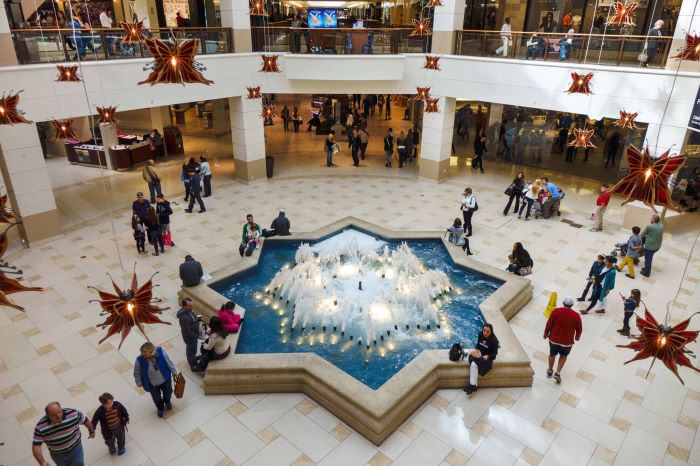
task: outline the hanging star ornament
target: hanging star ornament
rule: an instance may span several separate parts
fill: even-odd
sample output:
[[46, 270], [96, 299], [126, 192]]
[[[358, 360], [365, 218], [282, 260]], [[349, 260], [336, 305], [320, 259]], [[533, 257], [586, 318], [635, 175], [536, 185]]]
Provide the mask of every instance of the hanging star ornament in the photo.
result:
[[117, 124], [118, 122], [115, 116], [116, 111], [116, 107], [112, 106], [108, 107], [96, 107], [96, 111], [97, 111], [100, 117], [97, 124]]
[[639, 6], [639, 2], [633, 2], [623, 3], [619, 1], [615, 1], [613, 4], [614, 12], [613, 16], [607, 21], [607, 25], [624, 26], [622, 25], [636, 26], [633, 20], [632, 12]]
[[424, 69], [440, 71], [441, 70], [438, 63], [441, 57], [439, 56], [433, 56], [425, 55], [426, 61], [423, 67], [422, 68]]
[[21, 221], [11, 222], [9, 227], [0, 235], [0, 306], [4, 306], [11, 307], [20, 311], [24, 311], [24, 308], [10, 301], [7, 295], [20, 292], [33, 291], [43, 291], [42, 287], [28, 287], [20, 283], [21, 277], [15, 279], [7, 276], [9, 274], [21, 275], [23, 272], [15, 267], [10, 265], [5, 261], [1, 260], [8, 248], [9, 244], [8, 232], [12, 227], [21, 223]]
[[632, 201], [639, 200], [656, 212], [656, 205], [665, 206], [681, 213], [681, 207], [672, 200], [668, 184], [669, 178], [684, 165], [687, 157], [683, 155], [669, 157], [670, 148], [658, 158], [652, 159], [648, 147], [642, 152], [632, 145], [628, 145], [626, 153], [629, 169], [628, 174], [610, 190], [611, 194], [620, 194], [627, 196], [622, 205]]
[[267, 13], [265, 9], [265, 5], [264, 0], [250, 0], [250, 9], [249, 16], [267, 16]]
[[78, 65], [70, 66], [56, 65], [58, 72], [56, 82], [79, 82], [82, 80], [78, 74]]
[[439, 98], [433, 98], [427, 97], [425, 100], [425, 108], [424, 112], [427, 113], [439, 113], [439, 109], [438, 105], [439, 101]]
[[590, 83], [593, 77], [593, 73], [588, 73], [584, 75], [580, 75], [575, 72], [571, 72], [572, 83], [566, 92], [571, 94], [574, 93], [579, 93], [588, 95], [592, 94], [590, 87]]
[[65, 120], [51, 120], [51, 124], [53, 125], [55, 132], [55, 139], [76, 139], [75, 131], [74, 133], [72, 126], [73, 119], [67, 119]]
[[430, 19], [413, 19], [413, 31], [408, 35], [411, 37], [420, 36], [420, 37], [433, 35], [429, 25]]
[[0, 197], [0, 223], [9, 223], [13, 224], [17, 222], [18, 219], [14, 212], [9, 208], [8, 203], [8, 196], [9, 195], [5, 194]]
[[583, 129], [575, 128], [573, 131], [574, 135], [574, 139], [568, 144], [569, 147], [584, 148], [593, 148], [597, 147], [591, 142], [591, 140], [594, 134], [594, 129]]
[[430, 95], [430, 87], [417, 87], [417, 94], [418, 98], [425, 101]]
[[118, 22], [119, 26], [125, 31], [125, 35], [116, 42], [120, 43], [129, 44], [138, 43], [142, 42], [145, 38], [143, 31], [143, 22], [141, 21], [132, 23], [126, 22]]
[[144, 71], [151, 70], [147, 79], [138, 83], [139, 85], [146, 83], [153, 85], [160, 83], [174, 83], [178, 84], [193, 83], [199, 83], [209, 85], [214, 82], [205, 78], [201, 71], [206, 71], [206, 67], [194, 60], [197, 49], [197, 40], [193, 39], [186, 40], [180, 44], [172, 46], [158, 39], [145, 39], [144, 43], [146, 47], [153, 56], [154, 62], [144, 67]]
[[281, 72], [281, 70], [279, 69], [277, 61], [280, 55], [264, 55], [263, 53], [262, 58], [263, 62], [262, 67], [259, 71], [264, 73], [275, 72]]
[[260, 92], [261, 86], [256, 86], [258, 87], [246, 87], [248, 93], [247, 98], [250, 99], [257, 99], [262, 97], [261, 90]]
[[690, 34], [686, 34], [686, 42], [684, 47], [680, 49], [679, 54], [671, 58], [676, 58], [680, 60], [687, 60], [696, 61], [700, 60], [700, 36]]
[[24, 113], [23, 111], [17, 108], [19, 101], [19, 94], [23, 91], [20, 91], [14, 94], [10, 93], [6, 95], [4, 93], [0, 99], [0, 125], [13, 125], [19, 123], [31, 124], [33, 122], [23, 117]]
[[692, 365], [687, 355], [693, 355], [692, 351], [686, 349], [686, 345], [697, 340], [699, 331], [690, 331], [686, 330], [693, 316], [674, 326], [659, 324], [652, 314], [645, 308], [645, 318], [637, 317], [637, 326], [641, 333], [634, 338], [637, 340], [627, 345], [617, 345], [617, 347], [632, 349], [637, 353], [635, 357], [624, 364], [648, 358], [653, 358], [647, 376], [657, 359], [661, 360], [666, 366], [680, 381], [684, 386], [684, 382], [680, 376], [678, 370], [678, 365], [690, 368], [699, 373], [700, 370]]
[[444, 3], [440, 0], [430, 0], [426, 3], [425, 8], [431, 8], [444, 6]]
[[152, 280], [154, 275], [143, 285], [139, 287], [134, 265], [134, 271], [130, 287], [123, 290], [118, 287], [112, 278], [112, 284], [116, 294], [109, 293], [92, 287], [99, 294], [99, 299], [90, 302], [98, 301], [102, 309], [101, 315], [107, 315], [107, 319], [96, 327], [103, 328], [108, 328], [107, 333], [97, 344], [100, 344], [113, 335], [121, 332], [120, 348], [134, 326], [148, 339], [145, 329], [143, 324], [155, 324], [159, 323], [169, 325], [171, 324], [162, 320], [156, 315], [170, 308], [161, 308], [153, 304], [153, 285]]
[[623, 128], [636, 129], [637, 127], [634, 121], [638, 115], [638, 113], [629, 113], [620, 109], [620, 117], [614, 124], [615, 126]]
[[271, 119], [275, 117], [276, 117], [276, 105], [263, 105], [262, 108], [261, 116], [265, 119]]

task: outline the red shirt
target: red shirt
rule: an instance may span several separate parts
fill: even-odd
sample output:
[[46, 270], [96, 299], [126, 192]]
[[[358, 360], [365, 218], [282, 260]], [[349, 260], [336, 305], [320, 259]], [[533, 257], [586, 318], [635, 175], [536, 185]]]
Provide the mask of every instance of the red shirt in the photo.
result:
[[611, 197], [611, 194], [607, 192], [603, 193], [601, 193], [597, 198], [596, 205], [599, 206], [607, 206], [610, 201]]
[[544, 338], [549, 337], [550, 342], [563, 346], [573, 346], [574, 340], [578, 341], [582, 333], [582, 323], [581, 318], [578, 312], [570, 308], [562, 307], [558, 307], [553, 310], [547, 322], [544, 332]]

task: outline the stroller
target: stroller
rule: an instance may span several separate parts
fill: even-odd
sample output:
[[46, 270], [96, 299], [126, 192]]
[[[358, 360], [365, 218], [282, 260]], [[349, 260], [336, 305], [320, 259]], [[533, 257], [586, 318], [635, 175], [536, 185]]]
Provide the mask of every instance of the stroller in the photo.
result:
[[538, 196], [538, 197], [534, 202], [533, 206], [535, 218], [537, 219], [541, 217], [548, 219], [552, 215], [556, 213], [557, 216], [561, 216], [560, 205], [565, 196], [565, 192], [560, 189], [560, 197], [549, 205], [545, 199], [546, 195], [546, 191], [541, 191]]

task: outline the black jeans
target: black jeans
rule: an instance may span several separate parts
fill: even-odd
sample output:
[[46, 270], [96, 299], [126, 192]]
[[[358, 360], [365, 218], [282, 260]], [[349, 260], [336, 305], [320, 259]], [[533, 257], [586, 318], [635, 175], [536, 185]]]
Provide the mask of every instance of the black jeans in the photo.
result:
[[159, 411], [163, 411], [165, 407], [165, 404], [169, 404], [171, 399], [172, 391], [172, 383], [171, 379], [167, 379], [163, 384], [156, 386], [152, 386], [150, 390], [151, 395], [154, 403]]
[[360, 150], [360, 155], [362, 160], [366, 159], [365, 158], [365, 155], [368, 143], [361, 143]]
[[634, 313], [633, 311], [626, 311], [624, 312], [623, 329], [629, 330], [630, 329], [629, 322], [631, 318]]
[[149, 231], [151, 238], [151, 242], [154, 246], [156, 255], [159, 253], [159, 246], [160, 248], [160, 252], [164, 252], [164, 245], [162, 237], [162, 232], [160, 228], [156, 228], [158, 229], [153, 229]]
[[534, 203], [534, 199], [528, 198], [529, 197], [524, 197], [523, 202], [522, 202], [518, 213], [519, 217], [522, 216], [522, 213], [526, 206], [527, 204], [527, 209], [525, 217], [527, 219], [530, 215], [531, 209]]
[[293, 121], [294, 128], [294, 132], [297, 133], [298, 133], [300, 124], [300, 121], [296, 120]]
[[145, 237], [142, 237], [134, 239], [136, 240], [137, 250], [139, 252], [145, 252]]
[[356, 149], [352, 149], [351, 153], [354, 165], [357, 166], [359, 165], [359, 159], [358, 154], [359, 150]]
[[471, 236], [472, 234], [472, 220], [473, 212], [474, 211], [471, 210], [467, 211], [463, 211], [464, 227], [465, 231], [467, 232], [467, 236]]
[[507, 214], [510, 208], [513, 201], [514, 198], [515, 200], [515, 207], [513, 213], [517, 213], [519, 209], [520, 201], [521, 194], [517, 192], [512, 192], [509, 197], [508, 203], [504, 209], [503, 214]]
[[[583, 292], [581, 296], [581, 298], [585, 300], [587, 294], [589, 290], [593, 283], [591, 281], [587, 281], [586, 287], [585, 287]], [[593, 297], [594, 296], [591, 296], [591, 300]]]
[[192, 340], [185, 340], [184, 342], [186, 346], [186, 357], [187, 361], [191, 368], [193, 368], [196, 366], [197, 356], [197, 345], [198, 339], [194, 339]]
[[590, 305], [587, 307], [586, 311], [588, 311], [592, 310], [594, 306], [595, 306], [599, 299], [602, 287], [602, 283], [595, 283], [593, 287], [593, 292]]
[[190, 196], [188, 210], [191, 212], [194, 205], [195, 201], [199, 204], [200, 208], [200, 210], [204, 211], [205, 207], [200, 194], [200, 191], [194, 191], [190, 193]]
[[114, 429], [110, 429], [111, 437], [105, 439], [105, 443], [108, 447], [110, 453], [116, 452], [115, 443], [117, 448], [122, 449], [125, 447], [125, 427], [122, 425], [120, 425]]
[[205, 175], [203, 178], [204, 192], [204, 196], [206, 197], [211, 196], [211, 181], [212, 175]]

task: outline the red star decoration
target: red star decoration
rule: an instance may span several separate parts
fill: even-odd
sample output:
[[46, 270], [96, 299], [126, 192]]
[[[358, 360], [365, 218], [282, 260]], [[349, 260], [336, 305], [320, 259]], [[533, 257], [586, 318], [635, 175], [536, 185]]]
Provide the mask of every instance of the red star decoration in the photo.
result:
[[142, 32], [143, 28], [143, 21], [131, 23], [127, 22], [118, 22], [119, 26], [125, 31], [125, 35], [117, 41], [119, 43], [127, 43], [125, 44], [139, 43], [145, 40], [145, 37]]
[[100, 116], [99, 121], [98, 119], [98, 124], [108, 124], [110, 123], [115, 124], [119, 121], [115, 118], [116, 107], [111, 106], [109, 107], [96, 107], [96, 110]]
[[210, 85], [213, 81], [206, 79], [202, 73], [206, 68], [194, 60], [197, 49], [197, 40], [193, 39], [185, 40], [182, 44], [178, 44], [172, 47], [168, 44], [158, 39], [145, 39], [144, 43], [146, 47], [153, 56], [154, 62], [143, 69], [152, 69], [146, 80], [139, 82], [138, 84], [150, 83], [152, 85], [160, 83], [174, 83], [178, 84], [193, 83], [199, 83]]
[[420, 36], [420, 37], [432, 35], [432, 31], [429, 25], [430, 19], [412, 19], [414, 29], [409, 35], [409, 37]]
[[28, 120], [23, 117], [24, 113], [23, 111], [17, 108], [19, 101], [19, 94], [23, 91], [20, 91], [15, 94], [11, 93], [6, 95], [3, 92], [2, 98], [0, 98], [0, 125], [13, 125], [17, 123], [34, 123]]
[[636, 129], [637, 127], [634, 121], [638, 115], [638, 113], [630, 113], [620, 110], [620, 117], [614, 124], [615, 126], [623, 128]]
[[571, 94], [572, 93], [580, 93], [588, 95], [592, 93], [590, 86], [590, 81], [592, 80], [593, 74], [592, 72], [584, 75], [580, 75], [576, 72], [572, 72], [571, 75], [573, 81], [572, 83], [566, 92]]
[[425, 55], [426, 61], [423, 67], [423, 69], [435, 70], [439, 71], [441, 70], [439, 66], [438, 62], [440, 58], [439, 56], [433, 56]]
[[425, 8], [430, 8], [444, 6], [444, 3], [440, 0], [430, 0], [426, 3]]
[[[0, 270], [0, 306], [4, 306], [11, 307], [20, 311], [24, 311], [24, 308], [10, 301], [7, 295], [19, 292], [32, 291], [43, 291], [42, 287], [27, 287], [20, 283], [21, 277], [14, 279], [7, 276], [6, 273], [21, 274], [22, 270], [17, 270], [16, 267], [11, 266], [6, 262], [0, 260], [0, 267], [7, 270]], [[10, 226], [0, 235], [0, 258], [2, 258], [7, 250], [9, 245], [8, 230], [14, 226], [22, 223], [17, 221], [15, 222], [9, 222]], [[7, 211], [3, 206], [3, 211]]]
[[[0, 196], [0, 223], [9, 223], [13, 224], [16, 223], [17, 217], [11, 209], [7, 206], [8, 200], [8, 194], [3, 194], [5, 195]], [[0, 258], [2, 255], [0, 253]]]
[[634, 26], [636, 25], [633, 20], [632, 13], [640, 4], [637, 2], [629, 2], [624, 4], [619, 1], [615, 1], [613, 5], [615, 11], [613, 16], [607, 22], [608, 25], [615, 25], [620, 26], [625, 25]]
[[277, 61], [280, 55], [262, 55], [263, 62], [262, 67], [259, 72], [269, 73], [267, 72], [281, 72], [278, 66]]
[[424, 112], [427, 113], [439, 113], [439, 109], [438, 105], [439, 101], [439, 98], [433, 98], [427, 97], [425, 100], [425, 108]]
[[276, 105], [263, 105], [262, 108], [261, 117], [266, 118], [264, 119], [272, 118], [276, 117]]
[[266, 13], [265, 7], [264, 0], [251, 0], [250, 3], [250, 13], [249, 11], [250, 16], [267, 16], [267, 11]]
[[79, 82], [82, 80], [78, 74], [78, 66], [68, 66], [56, 65], [58, 72], [56, 82]]
[[680, 50], [679, 54], [673, 57], [682, 60], [687, 60], [696, 61], [700, 60], [700, 36], [688, 34], [686, 36], [686, 43], [684, 47]]
[[422, 100], [426, 100], [430, 95], [430, 87], [417, 87], [417, 94], [418, 98]]
[[72, 128], [73, 119], [67, 119], [65, 120], [51, 120], [51, 124], [53, 125], [55, 132], [55, 139], [76, 139], [76, 136]]
[[120, 347], [134, 326], [148, 339], [143, 325], [160, 323], [170, 325], [170, 323], [161, 320], [157, 315], [170, 308], [161, 308], [152, 304], [153, 292], [152, 276], [145, 284], [139, 287], [135, 270], [129, 288], [122, 290], [112, 280], [112, 284], [117, 294], [113, 294], [92, 288], [96, 290], [99, 296], [99, 303], [104, 313], [108, 314], [106, 320], [97, 326], [103, 329], [109, 327], [106, 335], [97, 343], [100, 344], [116, 333], [121, 333]]
[[567, 145], [571, 147], [582, 148], [594, 148], [596, 147], [591, 141], [592, 136], [593, 138], [594, 133], [594, 129], [583, 129], [575, 128], [573, 131], [574, 135], [574, 139]]
[[260, 91], [261, 87], [257, 86], [258, 87], [246, 87], [248, 94], [247, 98], [250, 99], [257, 99], [262, 97], [262, 95]]
[[687, 344], [696, 340], [699, 332], [686, 330], [690, 322], [690, 318], [674, 326], [660, 324], [646, 308], [644, 318], [637, 316], [637, 326], [641, 333], [637, 336], [635, 341], [627, 345], [617, 345], [617, 347], [632, 349], [637, 352], [636, 356], [624, 364], [648, 358], [653, 358], [648, 374], [656, 359], [660, 359], [676, 376], [683, 385], [684, 383], [678, 372], [678, 365], [688, 367], [700, 373], [700, 370], [693, 366], [686, 354], [693, 354], [685, 348]]
[[668, 181], [671, 175], [682, 167], [686, 160], [687, 156], [679, 156], [669, 157], [670, 149], [656, 159], [652, 159], [648, 146], [643, 153], [631, 144], [626, 152], [629, 168], [628, 174], [610, 190], [611, 194], [621, 194], [627, 196], [622, 204], [637, 200], [641, 201], [656, 212], [656, 205], [666, 206], [680, 212], [682, 208], [672, 200], [668, 185]]

